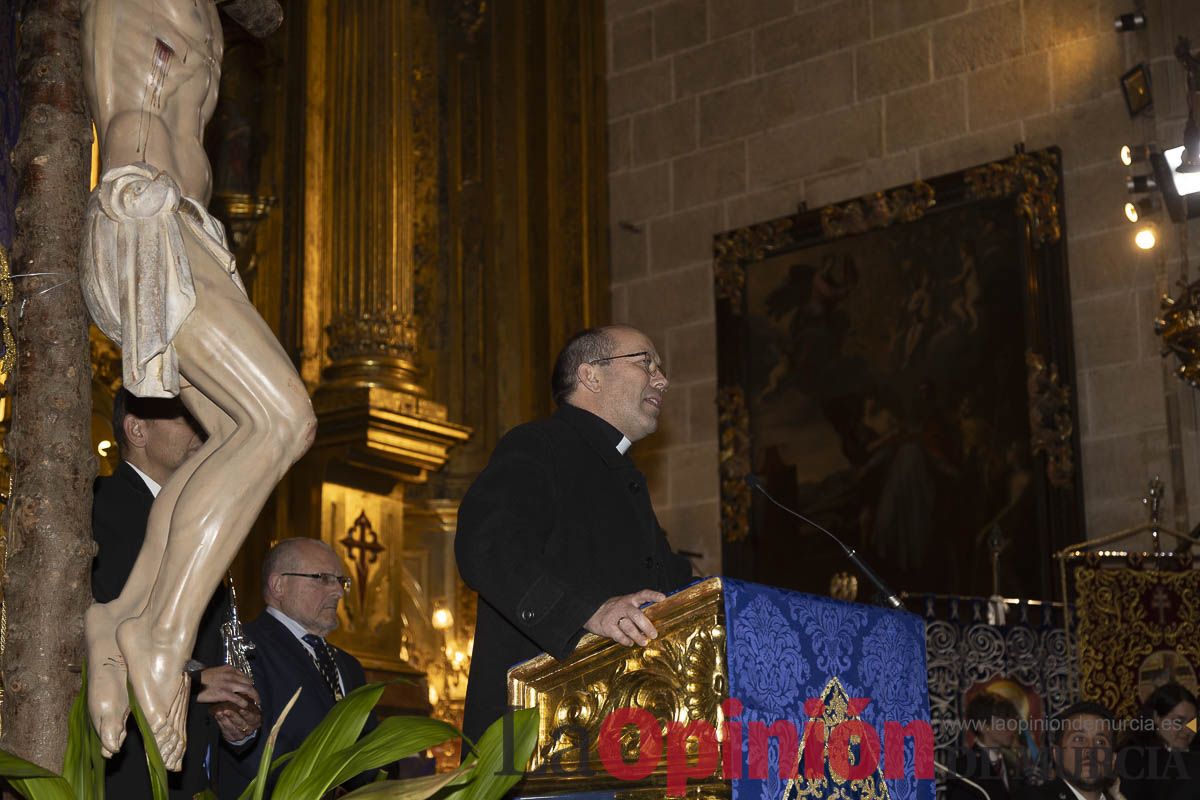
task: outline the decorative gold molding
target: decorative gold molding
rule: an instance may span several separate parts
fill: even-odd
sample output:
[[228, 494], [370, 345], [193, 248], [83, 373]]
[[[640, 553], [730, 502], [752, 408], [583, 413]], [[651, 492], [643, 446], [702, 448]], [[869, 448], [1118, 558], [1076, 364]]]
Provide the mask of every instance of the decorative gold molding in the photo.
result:
[[1165, 295], [1161, 300], [1162, 313], [1154, 322], [1154, 330], [1162, 339], [1164, 348], [1163, 355], [1173, 353], [1180, 363], [1176, 371], [1177, 376], [1194, 388], [1200, 388], [1200, 281], [1185, 286], [1177, 300]]
[[1051, 485], [1061, 488], [1072, 487], [1074, 482], [1074, 451], [1072, 441], [1074, 430], [1074, 422], [1071, 406], [1071, 388], [1061, 383], [1057, 366], [1052, 363], [1048, 365], [1041, 356], [1029, 350], [1026, 354], [1031, 450], [1034, 455], [1044, 454], [1047, 458], [1046, 473]]
[[14, 289], [11, 275], [8, 255], [4, 247], [0, 244], [0, 341], [3, 347], [3, 354], [0, 358], [0, 373], [8, 377], [14, 365], [16, 352], [15, 341], [10, 324], [10, 311], [14, 296]]
[[733, 313], [741, 315], [742, 295], [745, 284], [745, 262], [762, 260], [765, 256], [792, 243], [793, 217], [787, 217], [734, 230], [717, 236], [714, 243], [715, 258], [714, 273], [717, 298], [728, 299]]
[[937, 202], [931, 185], [919, 180], [909, 186], [901, 187], [888, 192], [876, 192], [845, 203], [826, 206], [820, 210], [820, 221], [823, 234], [830, 239], [859, 234], [898, 223], [911, 222], [921, 218], [927, 210]]
[[121, 350], [94, 325], [89, 324], [89, 336], [90, 358], [93, 376], [93, 380], [99, 382], [110, 395], [114, 395], [121, 386], [123, 381]]
[[720, 442], [719, 457], [719, 468], [722, 492], [721, 514], [722, 528], [726, 541], [733, 542], [748, 537], [751, 500], [750, 488], [743, 478], [752, 471], [749, 426], [749, 416], [743, 388], [739, 386], [721, 388], [718, 397], [718, 415]]
[[973, 198], [997, 198], [1016, 195], [1017, 211], [1026, 221], [1032, 246], [1037, 249], [1046, 244], [1056, 244], [1062, 235], [1057, 196], [1059, 182], [1057, 154], [1051, 151], [1044, 150], [1031, 154], [1020, 153], [1003, 161], [990, 163], [967, 171], [964, 177]]
[[[644, 648], [626, 648], [591, 634], [585, 636], [568, 662], [562, 664], [545, 654], [511, 669], [508, 676], [510, 705], [539, 708], [541, 721], [537, 746], [520, 794], [576, 792], [620, 787], [622, 796], [639, 797], [644, 793], [662, 798], [666, 765], [661, 763], [647, 780], [635, 783], [624, 782], [600, 770], [591, 775], [577, 773], [585, 762], [595, 768], [600, 762], [596, 747], [602, 723], [617, 708], [634, 707], [648, 710], [662, 725], [705, 720], [716, 729], [724, 719], [719, 704], [729, 696], [725, 659], [725, 628], [722, 579], [713, 577], [649, 607], [646, 612], [660, 635]], [[718, 768], [710, 779], [688, 788], [689, 797], [728, 793], [728, 785], [721, 780]], [[636, 743], [630, 736], [621, 742], [626, 750], [636, 750]]]

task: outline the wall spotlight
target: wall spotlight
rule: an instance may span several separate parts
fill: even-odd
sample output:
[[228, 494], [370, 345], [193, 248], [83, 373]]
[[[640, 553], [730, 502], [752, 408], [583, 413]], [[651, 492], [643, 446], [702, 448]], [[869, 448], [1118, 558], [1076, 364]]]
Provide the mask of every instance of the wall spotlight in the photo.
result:
[[1153, 106], [1153, 96], [1149, 68], [1144, 64], [1138, 64], [1121, 76], [1120, 81], [1123, 95], [1130, 118], [1135, 118], [1149, 109]]
[[1139, 228], [1135, 235], [1134, 240], [1137, 247], [1142, 250], [1148, 251], [1154, 248], [1157, 243], [1157, 235], [1154, 226], [1149, 225]]
[[1146, 162], [1149, 159], [1150, 149], [1148, 145], [1123, 145], [1120, 150], [1120, 159], [1123, 165], [1127, 166], [1131, 166], [1136, 163]]
[[1119, 15], [1115, 18], [1114, 23], [1115, 30], [1120, 33], [1126, 33], [1144, 29], [1146, 26], [1147, 20], [1145, 14], [1140, 11], [1136, 11]]
[[1126, 181], [1127, 190], [1131, 193], [1137, 194], [1151, 192], [1157, 190], [1157, 184], [1152, 174], [1128, 175]]
[[1159, 205], [1157, 199], [1153, 196], [1149, 196], [1134, 202], [1127, 202], [1124, 206], [1124, 212], [1126, 217], [1130, 222], [1135, 223], [1157, 212]]

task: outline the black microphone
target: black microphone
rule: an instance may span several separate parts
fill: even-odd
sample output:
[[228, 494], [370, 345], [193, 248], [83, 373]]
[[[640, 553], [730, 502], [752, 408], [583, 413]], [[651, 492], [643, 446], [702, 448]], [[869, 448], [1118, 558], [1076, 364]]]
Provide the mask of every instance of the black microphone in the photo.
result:
[[745, 483], [760, 493], [776, 506], [825, 534], [840, 546], [848, 560], [856, 566], [870, 581], [884, 597], [887, 604], [893, 608], [902, 609], [903, 605], [899, 598], [865, 562], [858, 556], [855, 550], [849, 547], [832, 532], [801, 514], [777, 501], [768, 493], [758, 477], [751, 472], [744, 476]]

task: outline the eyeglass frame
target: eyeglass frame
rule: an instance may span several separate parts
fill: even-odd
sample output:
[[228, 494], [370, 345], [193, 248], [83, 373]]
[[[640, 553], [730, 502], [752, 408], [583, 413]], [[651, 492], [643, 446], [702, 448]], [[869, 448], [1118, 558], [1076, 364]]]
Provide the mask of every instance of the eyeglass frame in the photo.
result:
[[343, 592], [349, 592], [352, 584], [352, 579], [348, 576], [339, 576], [332, 573], [323, 572], [319, 573], [282, 572], [281, 576], [288, 576], [301, 577], [320, 581], [323, 585], [328, 586], [332, 585], [331, 581], [335, 581], [340, 584]]
[[649, 377], [653, 378], [660, 377], [665, 380], [669, 380], [661, 365], [655, 362], [651, 355], [650, 351], [645, 351], [636, 352], [611, 356], [587, 361], [586, 363], [590, 365], [595, 365], [600, 363], [617, 359], [633, 358], [645, 355], [648, 365], [642, 367]]

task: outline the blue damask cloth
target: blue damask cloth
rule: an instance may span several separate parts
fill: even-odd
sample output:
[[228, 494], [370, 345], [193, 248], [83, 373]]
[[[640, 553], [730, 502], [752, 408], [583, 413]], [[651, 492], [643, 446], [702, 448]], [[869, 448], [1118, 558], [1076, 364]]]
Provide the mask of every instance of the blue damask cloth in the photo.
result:
[[[856, 717], [871, 726], [884, 741], [888, 721], [902, 725], [931, 719], [927, 690], [924, 622], [914, 614], [850, 603], [723, 578], [726, 623], [729, 696], [743, 703], [744, 711], [730, 720], [742, 722], [742, 778], [732, 780], [733, 800], [787, 800], [814, 786], [797, 787], [778, 775], [778, 739], [769, 738], [769, 762], [765, 777], [750, 778], [748, 725], [752, 720], [769, 725], [779, 720], [790, 720], [801, 737], [809, 718], [805, 705], [808, 699], [869, 698], [869, 704]], [[933, 779], [917, 779], [912, 739], [899, 739], [904, 750], [903, 778], [883, 778], [884, 756], [881, 751], [876, 777], [892, 800], [933, 800], [935, 788]], [[861, 785], [826, 778], [814, 796], [852, 798], [870, 795]], [[856, 749], [854, 763], [860, 763], [861, 751]]]
[[9, 156], [16, 143], [19, 129], [18, 88], [15, 69], [16, 3], [0, 3], [0, 247], [6, 251], [11, 249], [14, 233], [14, 212], [16, 197], [16, 180]]

